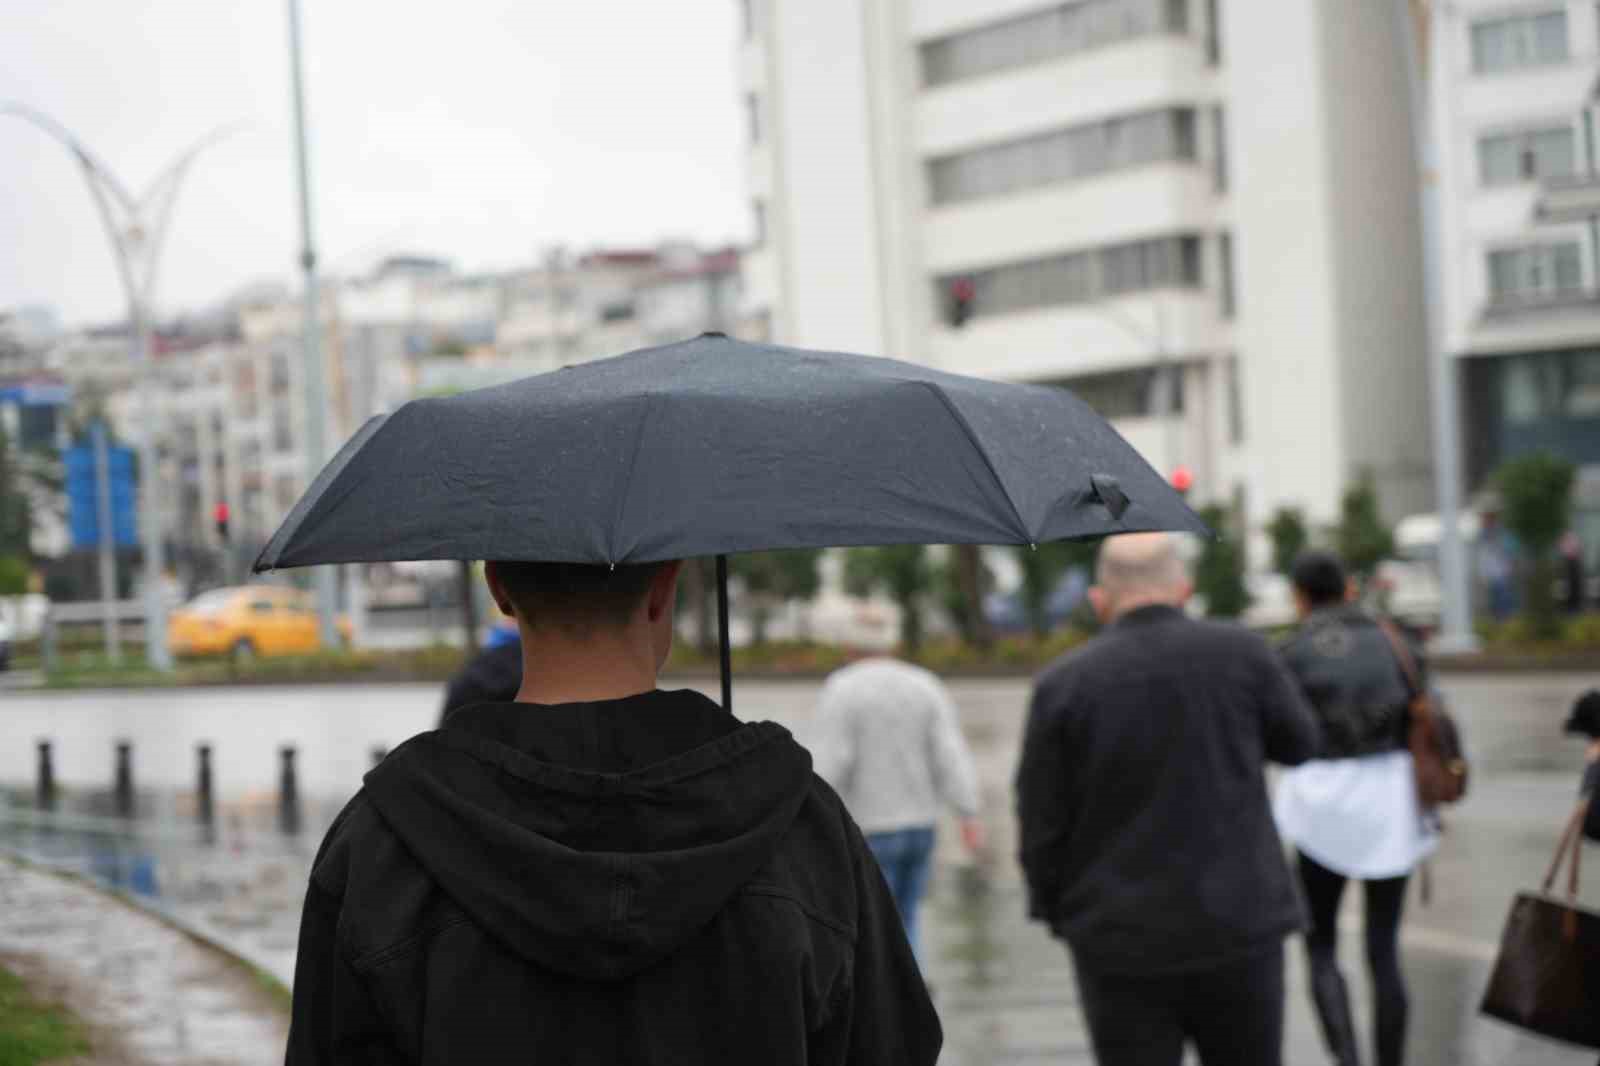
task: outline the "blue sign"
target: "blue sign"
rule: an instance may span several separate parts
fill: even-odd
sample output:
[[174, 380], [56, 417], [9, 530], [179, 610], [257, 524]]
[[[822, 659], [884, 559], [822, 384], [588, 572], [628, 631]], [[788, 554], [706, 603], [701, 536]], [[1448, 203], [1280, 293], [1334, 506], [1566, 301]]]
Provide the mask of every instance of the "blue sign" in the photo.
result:
[[[67, 449], [64, 455], [70, 531], [74, 550], [94, 550], [100, 543], [95, 455], [93, 444], [85, 442]], [[137, 495], [133, 449], [107, 445], [113, 542], [118, 548], [137, 545]]]

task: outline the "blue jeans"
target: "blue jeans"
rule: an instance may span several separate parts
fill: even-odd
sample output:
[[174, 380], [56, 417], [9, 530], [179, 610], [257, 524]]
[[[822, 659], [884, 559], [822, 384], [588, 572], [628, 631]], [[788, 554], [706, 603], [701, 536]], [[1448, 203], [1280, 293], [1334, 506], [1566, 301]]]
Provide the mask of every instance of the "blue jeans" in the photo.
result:
[[878, 863], [898, 909], [908, 939], [921, 965], [921, 949], [917, 917], [919, 904], [928, 884], [935, 841], [935, 828], [929, 826], [866, 834], [866, 840]]

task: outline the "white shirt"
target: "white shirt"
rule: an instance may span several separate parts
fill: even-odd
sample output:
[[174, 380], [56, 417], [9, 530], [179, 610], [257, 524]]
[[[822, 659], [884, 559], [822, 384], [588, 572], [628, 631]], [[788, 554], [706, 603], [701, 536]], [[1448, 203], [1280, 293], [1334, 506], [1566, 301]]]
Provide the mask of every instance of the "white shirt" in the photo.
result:
[[934, 826], [944, 804], [966, 817], [977, 813], [978, 791], [973, 759], [960, 731], [956, 708], [945, 687], [932, 672], [896, 660], [881, 658], [861, 661], [833, 673], [823, 686], [814, 730], [809, 731], [815, 771], [833, 786], [862, 830], [869, 833]]
[[1280, 834], [1300, 851], [1329, 870], [1353, 879], [1378, 880], [1404, 876], [1435, 850], [1438, 842], [1437, 823], [1423, 812], [1418, 801], [1411, 753], [1401, 750], [1354, 758], [1310, 761], [1283, 773], [1273, 807]]

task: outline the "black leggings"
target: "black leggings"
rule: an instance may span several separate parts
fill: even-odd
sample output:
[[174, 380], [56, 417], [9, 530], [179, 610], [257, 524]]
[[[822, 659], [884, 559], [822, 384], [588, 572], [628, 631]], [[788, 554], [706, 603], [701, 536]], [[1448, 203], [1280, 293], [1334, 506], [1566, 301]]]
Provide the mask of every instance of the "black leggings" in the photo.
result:
[[[1403, 1056], [1408, 1006], [1408, 998], [1400, 968], [1398, 940], [1408, 877], [1365, 881], [1365, 947], [1374, 990], [1374, 1041], [1378, 1066], [1400, 1066]], [[1309, 961], [1314, 980], [1318, 972], [1337, 972], [1337, 916], [1346, 878], [1299, 853], [1298, 868], [1313, 923], [1306, 937]]]

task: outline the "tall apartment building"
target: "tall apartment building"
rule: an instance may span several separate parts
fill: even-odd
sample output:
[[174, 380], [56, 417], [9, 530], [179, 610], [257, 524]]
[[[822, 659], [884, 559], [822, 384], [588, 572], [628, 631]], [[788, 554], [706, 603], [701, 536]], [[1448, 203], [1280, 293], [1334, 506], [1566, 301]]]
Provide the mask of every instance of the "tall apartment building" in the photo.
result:
[[1600, 189], [1597, 81], [1600, 77], [1600, 14], [1594, 4], [1563, 0], [1457, 0], [1435, 5], [1429, 52], [1433, 116], [1439, 144], [1446, 350], [1454, 357], [1464, 405], [1464, 470], [1469, 491], [1482, 490], [1500, 461], [1531, 450], [1548, 449], [1581, 462], [1578, 521], [1593, 563], [1600, 560], [1600, 233]]
[[747, 168], [758, 242], [745, 256], [746, 308], [779, 341], [895, 355], [964, 373], [1070, 386], [1103, 413], [1160, 470], [1190, 469], [1199, 501], [1237, 502], [1257, 529], [1278, 505], [1301, 505], [1317, 523], [1335, 519], [1342, 490], [1364, 468], [1375, 473], [1387, 511], [1395, 516], [1430, 507], [1424, 320], [1413, 163], [1399, 32], [1388, 0], [1073, 0], [741, 0], [745, 32], [739, 59], [750, 145]]

